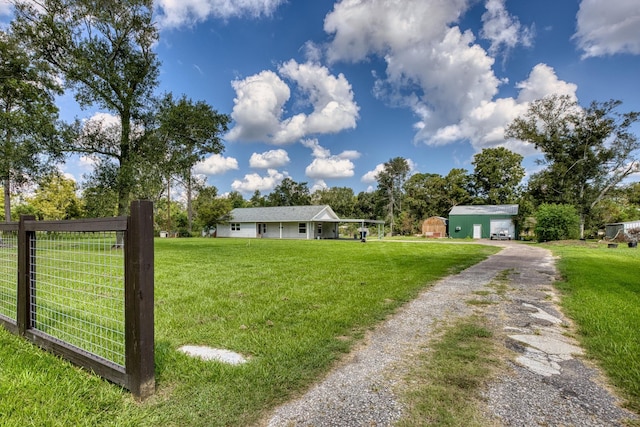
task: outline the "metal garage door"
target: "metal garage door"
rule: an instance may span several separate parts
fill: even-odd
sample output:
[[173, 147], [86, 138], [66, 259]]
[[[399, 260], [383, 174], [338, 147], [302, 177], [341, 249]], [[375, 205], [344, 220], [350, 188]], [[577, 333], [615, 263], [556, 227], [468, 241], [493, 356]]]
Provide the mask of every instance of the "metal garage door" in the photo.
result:
[[510, 236], [515, 237], [515, 227], [511, 219], [492, 219], [490, 222], [490, 234], [498, 233], [505, 230], [508, 230]]

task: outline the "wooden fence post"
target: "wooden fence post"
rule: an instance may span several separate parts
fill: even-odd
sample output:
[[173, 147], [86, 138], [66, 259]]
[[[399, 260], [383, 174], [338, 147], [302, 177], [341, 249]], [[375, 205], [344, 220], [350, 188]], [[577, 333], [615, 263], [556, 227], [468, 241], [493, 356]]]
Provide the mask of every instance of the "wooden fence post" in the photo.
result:
[[138, 398], [142, 400], [152, 395], [155, 390], [154, 359], [154, 276], [153, 203], [149, 201], [132, 201], [130, 209], [125, 245], [125, 362], [127, 375], [129, 379], [131, 392]]
[[31, 215], [21, 215], [19, 222], [18, 237], [18, 278], [17, 301], [17, 316], [16, 321], [19, 335], [24, 336], [27, 329], [31, 328], [31, 320], [32, 316], [31, 309], [31, 301], [32, 297], [30, 288], [32, 271], [31, 258], [32, 250], [31, 239], [35, 232], [27, 232], [24, 223], [29, 220], [35, 220], [35, 216]]

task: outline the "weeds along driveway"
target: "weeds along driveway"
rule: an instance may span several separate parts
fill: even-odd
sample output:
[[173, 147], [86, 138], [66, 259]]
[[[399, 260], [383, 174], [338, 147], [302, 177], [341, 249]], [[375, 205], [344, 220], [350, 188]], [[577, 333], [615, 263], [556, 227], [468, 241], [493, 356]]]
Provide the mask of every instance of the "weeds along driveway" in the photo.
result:
[[[484, 417], [493, 425], [521, 426], [526, 425], [560, 425], [605, 426], [619, 425], [633, 415], [619, 408], [617, 399], [607, 390], [603, 376], [580, 357], [582, 351], [576, 342], [566, 336], [572, 327], [556, 306], [557, 296], [552, 284], [556, 275], [554, 260], [549, 250], [509, 241], [483, 242], [504, 247], [502, 251], [458, 274], [442, 279], [368, 334], [363, 343], [355, 349], [324, 378], [300, 398], [276, 409], [261, 424], [271, 426], [388, 426], [402, 420], [404, 408], [396, 392], [402, 389], [409, 367], [419, 352], [428, 351], [430, 342], [444, 326], [459, 318], [475, 314], [486, 316], [503, 351], [497, 351], [503, 367], [484, 392]], [[470, 304], [480, 298], [486, 299], [486, 304]], [[496, 279], [502, 284], [496, 287]]]

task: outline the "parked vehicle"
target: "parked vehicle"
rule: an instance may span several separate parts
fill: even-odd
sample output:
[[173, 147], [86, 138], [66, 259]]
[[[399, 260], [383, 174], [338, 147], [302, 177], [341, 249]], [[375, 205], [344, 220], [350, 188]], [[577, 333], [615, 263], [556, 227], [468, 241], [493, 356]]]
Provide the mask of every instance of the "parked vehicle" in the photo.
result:
[[491, 240], [511, 240], [512, 236], [510, 235], [508, 230], [502, 230], [496, 233], [492, 233], [490, 237]]

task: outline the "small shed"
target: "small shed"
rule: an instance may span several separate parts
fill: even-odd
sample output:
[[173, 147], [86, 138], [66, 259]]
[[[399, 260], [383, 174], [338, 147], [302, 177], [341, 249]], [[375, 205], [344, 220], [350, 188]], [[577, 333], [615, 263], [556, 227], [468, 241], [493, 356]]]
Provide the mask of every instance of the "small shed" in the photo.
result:
[[447, 237], [447, 219], [442, 217], [433, 216], [428, 218], [423, 222], [422, 227], [422, 233], [425, 237], [438, 238]]
[[517, 230], [513, 219], [518, 213], [518, 204], [510, 204], [508, 205], [462, 205], [456, 206], [450, 211], [449, 218], [449, 236], [453, 238], [470, 238], [477, 239], [484, 238], [488, 239], [493, 234], [497, 234], [503, 232], [507, 232], [512, 239], [517, 239]]
[[627, 234], [629, 230], [636, 229], [640, 229], [640, 220], [635, 221], [625, 222], [605, 224], [605, 235], [607, 239], [612, 240], [621, 235]]

